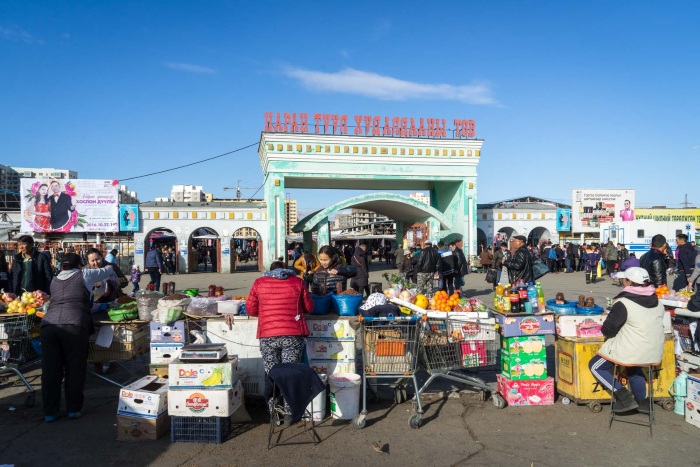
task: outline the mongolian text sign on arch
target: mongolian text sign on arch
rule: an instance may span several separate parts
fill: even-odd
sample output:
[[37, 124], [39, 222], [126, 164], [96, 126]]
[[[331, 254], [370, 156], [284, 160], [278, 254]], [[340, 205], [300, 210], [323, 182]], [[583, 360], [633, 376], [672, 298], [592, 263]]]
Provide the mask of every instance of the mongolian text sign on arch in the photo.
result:
[[118, 180], [89, 180], [85, 179], [67, 180], [22, 178], [21, 182], [22, 206], [21, 232], [117, 232], [119, 228]]

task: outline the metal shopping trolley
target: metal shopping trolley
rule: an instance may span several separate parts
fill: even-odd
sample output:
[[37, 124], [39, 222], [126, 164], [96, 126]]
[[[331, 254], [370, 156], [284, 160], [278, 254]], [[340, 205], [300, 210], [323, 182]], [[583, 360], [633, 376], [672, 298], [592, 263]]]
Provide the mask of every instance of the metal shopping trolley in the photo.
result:
[[[493, 396], [494, 404], [500, 408], [505, 407], [505, 402], [489, 384], [477, 377], [469, 375], [459, 370], [497, 365], [499, 345], [497, 338], [496, 325], [488, 321], [475, 318], [453, 317], [448, 317], [442, 318], [428, 318], [422, 325], [420, 335], [420, 364], [431, 375], [416, 394], [416, 399], [420, 401], [420, 396], [436, 378], [443, 378], [456, 382], [465, 384], [481, 390], [482, 400], [486, 400], [489, 394]], [[423, 413], [419, 403], [416, 410], [418, 415]]]
[[[363, 345], [362, 411], [352, 419], [353, 426], [360, 429], [365, 426], [367, 414], [367, 377], [393, 380], [386, 385], [395, 384], [395, 401], [399, 403], [405, 401], [405, 383], [412, 379], [416, 391], [418, 386], [415, 374], [417, 368], [419, 327], [421, 322], [419, 317], [414, 316], [399, 317], [373, 317], [361, 318], [361, 337]], [[420, 399], [417, 394], [416, 401], [419, 413], [409, 418], [409, 425], [416, 428], [420, 425], [422, 410]]]
[[25, 407], [32, 407], [35, 402], [35, 390], [22, 374], [23, 370], [39, 361], [40, 357], [31, 344], [32, 332], [36, 317], [34, 314], [0, 314], [0, 374], [9, 373], [14, 373], [27, 388], [29, 392], [25, 401]]

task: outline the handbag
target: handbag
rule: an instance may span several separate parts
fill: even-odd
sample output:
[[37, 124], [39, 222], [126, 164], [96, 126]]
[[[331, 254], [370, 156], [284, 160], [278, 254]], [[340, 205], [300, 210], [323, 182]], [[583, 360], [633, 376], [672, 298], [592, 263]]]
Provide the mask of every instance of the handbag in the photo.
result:
[[606, 263], [604, 259], [601, 259], [600, 264], [601, 268], [606, 268]]
[[533, 278], [536, 280], [542, 277], [548, 273], [549, 269], [545, 263], [539, 259], [538, 259], [533, 262]]
[[497, 274], [495, 269], [489, 269], [487, 273], [486, 272], [485, 282], [493, 284], [497, 278]]

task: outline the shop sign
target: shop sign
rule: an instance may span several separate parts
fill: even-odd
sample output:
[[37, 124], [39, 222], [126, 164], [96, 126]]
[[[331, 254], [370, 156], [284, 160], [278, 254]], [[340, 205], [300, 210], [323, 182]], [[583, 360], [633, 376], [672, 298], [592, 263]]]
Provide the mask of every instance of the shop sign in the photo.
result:
[[[277, 133], [304, 133], [369, 136], [416, 137], [447, 138], [447, 119], [441, 118], [408, 117], [369, 115], [355, 115], [351, 118], [346, 114], [299, 113], [277, 112], [264, 112], [265, 124], [263, 131]], [[450, 139], [475, 138], [475, 121], [471, 119], [453, 119]]]

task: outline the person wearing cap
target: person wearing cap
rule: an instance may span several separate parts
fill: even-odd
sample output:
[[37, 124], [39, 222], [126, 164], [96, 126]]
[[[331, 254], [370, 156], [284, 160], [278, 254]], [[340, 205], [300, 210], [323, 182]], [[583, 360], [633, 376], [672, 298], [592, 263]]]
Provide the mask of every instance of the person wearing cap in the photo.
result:
[[[611, 310], [602, 326], [602, 333], [607, 339], [596, 355], [589, 361], [589, 367], [594, 377], [609, 390], [613, 391], [615, 400], [612, 411], [618, 413], [627, 412], [636, 409], [641, 413], [650, 413], [649, 399], [646, 394], [646, 381], [641, 367], [661, 363], [664, 346], [664, 333], [663, 322], [664, 308], [655, 293], [655, 288], [647, 271], [640, 267], [631, 267], [616, 276], [623, 280], [624, 290], [614, 298]], [[615, 364], [626, 367], [632, 393], [620, 383], [611, 371]]]
[[521, 279], [527, 284], [534, 281], [532, 257], [526, 246], [527, 239], [522, 235], [516, 235], [511, 238], [511, 243], [514, 250], [512, 257], [504, 260], [504, 265], [507, 267], [510, 284], [516, 285]]

